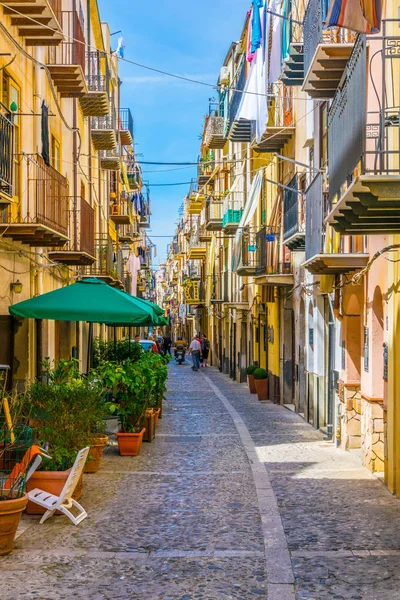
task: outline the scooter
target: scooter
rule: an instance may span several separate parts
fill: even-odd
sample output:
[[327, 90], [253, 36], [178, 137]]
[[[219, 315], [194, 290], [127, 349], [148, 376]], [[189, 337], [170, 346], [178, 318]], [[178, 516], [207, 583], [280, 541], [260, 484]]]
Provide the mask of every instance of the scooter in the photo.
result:
[[175, 357], [177, 364], [182, 365], [185, 361], [185, 351], [183, 347], [184, 346], [179, 345], [175, 350]]

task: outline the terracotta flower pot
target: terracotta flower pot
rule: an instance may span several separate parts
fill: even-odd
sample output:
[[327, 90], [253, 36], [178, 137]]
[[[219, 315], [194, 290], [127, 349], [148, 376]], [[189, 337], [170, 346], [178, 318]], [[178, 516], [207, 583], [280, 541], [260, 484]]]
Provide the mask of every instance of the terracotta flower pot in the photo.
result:
[[108, 436], [98, 434], [100, 435], [94, 435], [90, 444], [90, 450], [85, 467], [84, 468], [84, 473], [96, 473], [99, 468], [101, 459], [104, 449], [107, 444], [108, 440]]
[[255, 380], [252, 374], [248, 374], [248, 381], [249, 389], [252, 394], [256, 394]]
[[21, 517], [22, 513], [26, 507], [28, 500], [28, 496], [26, 493], [21, 497], [12, 497], [12, 493], [10, 499], [0, 501], [0, 555], [6, 555], [12, 551], [15, 536]]
[[116, 434], [118, 442], [119, 450], [121, 456], [137, 456], [140, 452], [142, 442], [145, 429], [144, 427], [139, 433], [127, 433], [117, 432]]
[[258, 401], [263, 401], [268, 399], [268, 379], [257, 380], [256, 378], [255, 383], [256, 390], [258, 397]]
[[[71, 469], [64, 471], [35, 471], [27, 482], [26, 489], [29, 492], [36, 488], [38, 488], [44, 491], [59, 496], [70, 473]], [[34, 503], [29, 501], [26, 510], [27, 514], [41, 515], [45, 513], [47, 510]], [[73, 494], [73, 498], [78, 501], [82, 497], [83, 478], [82, 474]], [[55, 514], [61, 514], [58, 510]]]

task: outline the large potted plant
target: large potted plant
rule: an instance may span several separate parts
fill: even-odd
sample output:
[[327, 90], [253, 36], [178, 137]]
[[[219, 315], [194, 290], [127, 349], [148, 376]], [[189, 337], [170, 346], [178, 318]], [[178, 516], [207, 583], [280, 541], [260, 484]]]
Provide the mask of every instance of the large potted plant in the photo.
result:
[[263, 401], [268, 399], [268, 372], [262, 368], [258, 368], [254, 370], [253, 374], [257, 395], [259, 401]]
[[128, 359], [123, 364], [113, 363], [104, 363], [99, 366], [97, 373], [103, 384], [109, 390], [112, 400], [107, 404], [111, 414], [118, 416], [119, 430], [116, 434], [121, 456], [135, 456], [139, 454], [145, 430], [144, 425], [146, 410], [148, 409], [155, 381], [154, 373], [144, 356], [141, 360], [133, 362]]
[[150, 405], [155, 415], [156, 424], [158, 423], [158, 419], [162, 417], [162, 405], [166, 390], [166, 383], [168, 376], [168, 364], [173, 357], [169, 354], [164, 356], [147, 353], [144, 359], [153, 369], [154, 373], [154, 385], [150, 401]]
[[248, 379], [248, 383], [249, 389], [252, 394], [256, 394], [256, 390], [253, 373], [257, 368], [257, 366], [253, 364], [247, 367], [246, 371]]
[[[104, 392], [99, 382], [89, 381], [80, 375], [77, 360], [67, 361], [62, 360], [54, 367], [45, 361], [42, 381], [36, 381], [28, 387], [23, 400], [25, 414], [33, 427], [34, 436], [39, 444], [47, 447], [52, 460], [44, 459], [41, 469], [35, 472], [27, 483], [27, 491], [37, 488], [56, 495], [61, 492], [79, 450], [93, 442], [94, 424], [102, 420], [105, 412]], [[42, 514], [44, 510], [36, 504], [29, 502], [27, 509], [28, 514]], [[82, 490], [82, 479], [75, 492], [74, 498], [79, 499]]]

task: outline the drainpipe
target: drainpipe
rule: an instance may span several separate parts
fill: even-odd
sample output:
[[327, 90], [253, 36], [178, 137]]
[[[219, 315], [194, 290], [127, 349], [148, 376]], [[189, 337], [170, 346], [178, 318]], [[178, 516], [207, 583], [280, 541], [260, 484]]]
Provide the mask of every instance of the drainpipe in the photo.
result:
[[[92, 162], [91, 141], [91, 137], [90, 133], [91, 129], [91, 117], [89, 117], [87, 122], [88, 132], [88, 144], [87, 149], [88, 159], [88, 171], [89, 181], [92, 182]], [[87, 42], [89, 48], [88, 52], [91, 52], [91, 31], [90, 24], [91, 26], [90, 11], [90, 0], [87, 0]], [[89, 188], [89, 202], [92, 207], [93, 205], [93, 193], [92, 186], [90, 183]], [[91, 62], [89, 58], [86, 62], [87, 68], [87, 72], [86, 74], [89, 79], [91, 72]]]

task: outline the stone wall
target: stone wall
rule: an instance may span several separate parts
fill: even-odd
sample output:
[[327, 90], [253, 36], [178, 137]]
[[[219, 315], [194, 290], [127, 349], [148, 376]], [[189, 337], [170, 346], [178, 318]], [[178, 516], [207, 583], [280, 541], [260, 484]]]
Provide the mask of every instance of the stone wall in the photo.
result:
[[341, 440], [340, 447], [346, 450], [361, 448], [362, 441], [361, 432], [361, 425], [362, 403], [361, 396], [359, 390], [359, 386], [354, 386], [344, 385], [343, 382], [339, 382], [340, 416], [341, 414]]
[[362, 398], [361, 432], [363, 464], [373, 472], [384, 472], [384, 451], [385, 446], [384, 439], [385, 432], [383, 403], [379, 402], [375, 402]]

